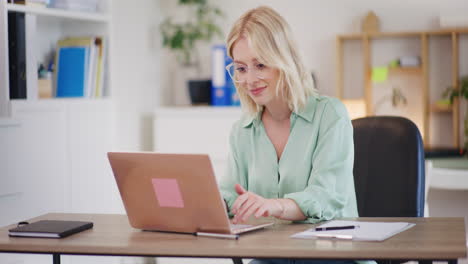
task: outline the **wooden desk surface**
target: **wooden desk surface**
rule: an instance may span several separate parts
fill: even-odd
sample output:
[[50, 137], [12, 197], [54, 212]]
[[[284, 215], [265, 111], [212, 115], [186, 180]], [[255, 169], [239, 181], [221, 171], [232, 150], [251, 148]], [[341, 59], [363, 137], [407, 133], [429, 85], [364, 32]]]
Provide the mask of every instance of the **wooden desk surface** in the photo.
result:
[[192, 235], [139, 231], [130, 227], [126, 215], [82, 214], [49, 214], [30, 220], [49, 219], [94, 221], [94, 228], [62, 239], [30, 238], [14, 238], [8, 236], [8, 229], [15, 226], [8, 226], [0, 229], [0, 252], [24, 252], [96, 255], [153, 256], [199, 257], [288, 258], [345, 259], [437, 259], [444, 260], [462, 258], [467, 256], [465, 230], [463, 218], [358, 218], [362, 221], [401, 221], [417, 223], [414, 227], [382, 242], [361, 242], [342, 240], [314, 239], [310, 240], [288, 238], [293, 234], [311, 228], [312, 225], [278, 223], [273, 226], [260, 231], [244, 234], [237, 240], [232, 240], [192, 236]]

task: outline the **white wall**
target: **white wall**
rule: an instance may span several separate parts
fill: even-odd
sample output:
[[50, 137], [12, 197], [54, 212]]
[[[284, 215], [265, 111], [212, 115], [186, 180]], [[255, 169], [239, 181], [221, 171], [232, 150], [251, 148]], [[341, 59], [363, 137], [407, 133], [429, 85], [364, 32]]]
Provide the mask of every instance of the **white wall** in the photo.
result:
[[[382, 31], [394, 31], [427, 30], [438, 28], [438, 14], [465, 14], [468, 10], [468, 0], [448, 0], [444, 1], [434, 0], [396, 0], [392, 1], [374, 0], [329, 0], [325, 1], [295, 0], [288, 1], [280, 0], [239, 0], [235, 1], [225, 0], [215, 1], [211, 0], [227, 14], [222, 26], [226, 35], [231, 24], [245, 11], [263, 4], [270, 6], [278, 11], [289, 22], [304, 56], [306, 65], [316, 73], [320, 90], [324, 93], [330, 95], [335, 95], [335, 35], [358, 32], [360, 20], [369, 10], [373, 10], [380, 18]], [[171, 55], [164, 49], [162, 61], [166, 66], [161, 69], [162, 97], [160, 101], [164, 104], [173, 104], [170, 89], [175, 89], [170, 86], [171, 67], [174, 63]], [[174, 13], [175, 0], [161, 0], [161, 13], [163, 17]], [[209, 60], [205, 60], [204, 75], [209, 77]]]
[[160, 44], [158, 27], [161, 15], [158, 0], [140, 0], [136, 1], [118, 0], [112, 0], [112, 21], [113, 31], [111, 63], [112, 78], [111, 82], [112, 88], [112, 96], [115, 100], [117, 105], [116, 122], [116, 150], [147, 150], [151, 148], [152, 144], [151, 118], [154, 108], [158, 105], [160, 89], [160, 65], [159, 60]]

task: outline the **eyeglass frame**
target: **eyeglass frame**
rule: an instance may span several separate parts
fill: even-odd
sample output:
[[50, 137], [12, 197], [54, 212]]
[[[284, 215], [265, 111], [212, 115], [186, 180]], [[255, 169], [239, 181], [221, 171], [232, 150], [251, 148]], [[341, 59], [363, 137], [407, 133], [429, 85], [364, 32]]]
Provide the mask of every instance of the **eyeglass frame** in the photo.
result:
[[[231, 75], [229, 68], [234, 66], [235, 64], [235, 62], [232, 62], [225, 67], [225, 68], [232, 80], [237, 83], [244, 83], [248, 80], [239, 81], [236, 81], [233, 75]], [[262, 80], [266, 79], [266, 77], [259, 75], [256, 72], [255, 76], [259, 79]], [[248, 73], [250, 68], [249, 67], [248, 65], [244, 65], [248, 68], [247, 73]], [[266, 64], [265, 66], [267, 67]], [[256, 69], [255, 71], [257, 71]]]

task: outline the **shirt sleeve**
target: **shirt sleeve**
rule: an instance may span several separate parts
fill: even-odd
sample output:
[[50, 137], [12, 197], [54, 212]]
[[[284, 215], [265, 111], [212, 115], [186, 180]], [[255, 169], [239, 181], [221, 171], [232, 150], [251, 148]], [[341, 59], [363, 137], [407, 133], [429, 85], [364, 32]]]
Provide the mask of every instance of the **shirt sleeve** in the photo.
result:
[[350, 199], [350, 197], [355, 196], [353, 174], [354, 151], [353, 136], [353, 130], [351, 122], [344, 107], [341, 103], [337, 106], [330, 106], [330, 102], [325, 108], [323, 114], [316, 146], [312, 158], [312, 168], [307, 187], [303, 191], [288, 194], [283, 198], [288, 198], [294, 200], [307, 218], [304, 222], [309, 223], [314, 223], [343, 216], [357, 216], [357, 211], [355, 215], [344, 215], [344, 211], [349, 209], [348, 206], [354, 207], [355, 199]]
[[224, 175], [220, 182], [220, 189], [222, 197], [226, 201], [229, 211], [232, 206], [238, 195], [235, 190], [234, 186], [238, 183], [247, 189], [245, 178], [245, 174], [240, 160], [239, 161], [238, 144], [238, 137], [239, 123], [236, 123], [231, 130], [229, 141], [229, 153], [227, 163], [227, 167]]

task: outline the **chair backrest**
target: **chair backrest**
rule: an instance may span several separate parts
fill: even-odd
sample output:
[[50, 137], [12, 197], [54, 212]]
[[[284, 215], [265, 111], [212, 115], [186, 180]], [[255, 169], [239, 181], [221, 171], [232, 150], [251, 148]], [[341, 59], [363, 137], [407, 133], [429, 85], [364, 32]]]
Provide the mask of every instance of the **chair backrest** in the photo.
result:
[[364, 217], [422, 217], [424, 213], [425, 189], [425, 181], [424, 150], [421, 135], [416, 125], [411, 121], [403, 117], [385, 116], [372, 116], [353, 120], [355, 153], [354, 169], [353, 169], [359, 216]]

